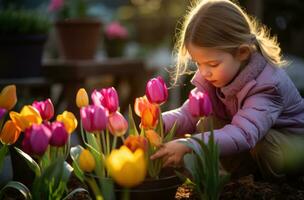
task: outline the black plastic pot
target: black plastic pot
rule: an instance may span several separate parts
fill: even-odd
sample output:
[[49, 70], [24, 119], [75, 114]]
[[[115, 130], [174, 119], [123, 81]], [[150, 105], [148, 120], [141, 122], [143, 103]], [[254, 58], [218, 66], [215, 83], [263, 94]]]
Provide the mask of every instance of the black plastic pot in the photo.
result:
[[13, 35], [11, 36], [0, 36], [0, 78], [17, 78], [36, 77], [41, 76], [41, 64], [43, 49], [45, 43], [48, 35]]

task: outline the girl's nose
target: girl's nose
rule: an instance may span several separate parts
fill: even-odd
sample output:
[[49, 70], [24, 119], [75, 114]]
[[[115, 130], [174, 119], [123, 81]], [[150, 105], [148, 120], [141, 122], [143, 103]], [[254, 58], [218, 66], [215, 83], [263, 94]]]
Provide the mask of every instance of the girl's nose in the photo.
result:
[[209, 77], [213, 76], [212, 75], [212, 73], [208, 70], [201, 70], [201, 73], [204, 78]]

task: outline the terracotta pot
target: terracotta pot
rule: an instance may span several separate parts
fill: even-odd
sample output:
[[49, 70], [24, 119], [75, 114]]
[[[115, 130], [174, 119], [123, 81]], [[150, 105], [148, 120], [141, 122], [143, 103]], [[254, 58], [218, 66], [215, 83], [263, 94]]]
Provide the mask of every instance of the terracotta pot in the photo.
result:
[[56, 30], [59, 42], [59, 50], [61, 55], [63, 59], [82, 60], [93, 59], [96, 53], [97, 48], [100, 38], [101, 22], [96, 20], [90, 19], [67, 19], [69, 20], [59, 21], [55, 23]]

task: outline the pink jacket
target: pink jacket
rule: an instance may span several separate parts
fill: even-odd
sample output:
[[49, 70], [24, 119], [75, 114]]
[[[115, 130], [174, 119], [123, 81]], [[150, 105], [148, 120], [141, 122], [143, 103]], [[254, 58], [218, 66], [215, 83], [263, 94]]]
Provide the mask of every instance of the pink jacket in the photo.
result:
[[[246, 67], [242, 70], [232, 83], [222, 88], [216, 88], [207, 82], [197, 71], [191, 82], [197, 87], [193, 90], [206, 91], [209, 95], [213, 104], [213, 111], [215, 116], [221, 119], [230, 121], [230, 123], [220, 129], [214, 131], [215, 139], [220, 147], [221, 155], [228, 155], [244, 151], [253, 148], [258, 141], [263, 138], [270, 128], [279, 129], [283, 129], [295, 134], [304, 134], [304, 101], [293, 83], [283, 69], [275, 67], [268, 63], [262, 55], [258, 53], [254, 53], [251, 57], [250, 61]], [[177, 134], [194, 133], [199, 118], [193, 118], [188, 111], [188, 99], [180, 108], [163, 113], [163, 117], [166, 130], [170, 129], [176, 120], [178, 125]], [[209, 133], [206, 133], [203, 140], [208, 141]], [[202, 138], [199, 133], [194, 137]]]

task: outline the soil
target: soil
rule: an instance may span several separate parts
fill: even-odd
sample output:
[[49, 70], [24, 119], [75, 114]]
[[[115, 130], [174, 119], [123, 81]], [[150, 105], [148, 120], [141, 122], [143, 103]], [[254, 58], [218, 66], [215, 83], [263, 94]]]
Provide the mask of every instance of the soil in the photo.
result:
[[[235, 200], [242, 199], [251, 200], [269, 200], [267, 199], [276, 200], [304, 200], [304, 177], [298, 177], [288, 178], [290, 179], [278, 182], [268, 182], [264, 180], [254, 180], [254, 175], [250, 175], [231, 181], [225, 185], [220, 196], [220, 200]], [[185, 185], [179, 187], [176, 196], [176, 200], [195, 200], [199, 199], [193, 191], [193, 189]]]

